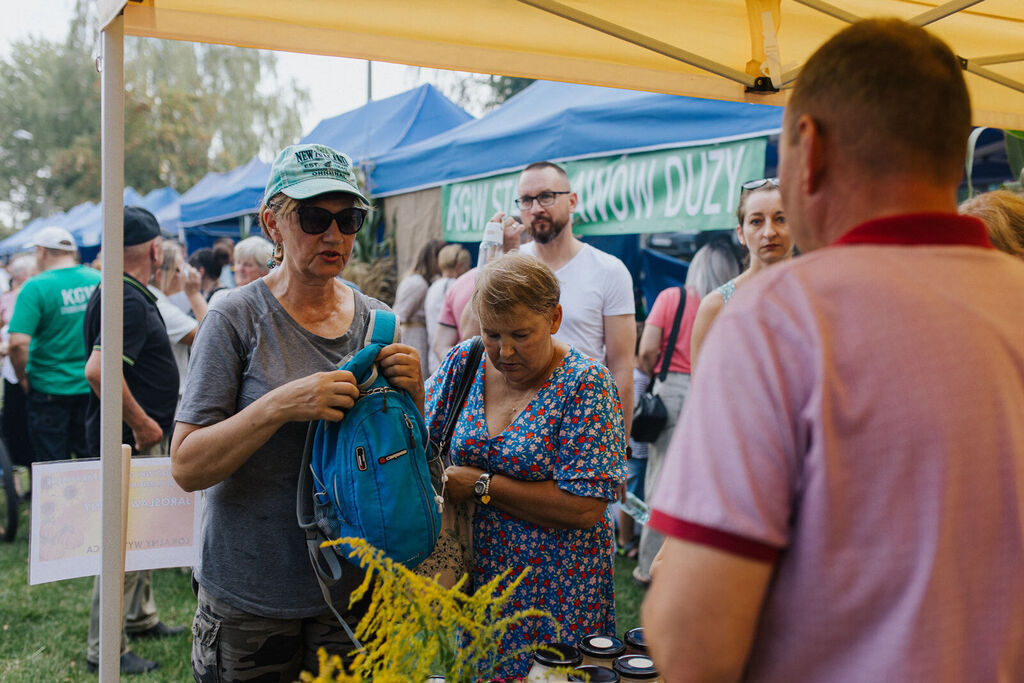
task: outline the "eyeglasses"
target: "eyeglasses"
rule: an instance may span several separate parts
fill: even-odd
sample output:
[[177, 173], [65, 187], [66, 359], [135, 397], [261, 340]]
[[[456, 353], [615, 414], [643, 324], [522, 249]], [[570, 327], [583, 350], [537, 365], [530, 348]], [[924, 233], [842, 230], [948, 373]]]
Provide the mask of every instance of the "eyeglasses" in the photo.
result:
[[546, 191], [534, 196], [520, 196], [515, 201], [516, 206], [521, 209], [529, 209], [535, 200], [541, 207], [549, 207], [554, 203], [558, 195], [570, 194], [572, 191]]
[[771, 185], [774, 187], [779, 187], [779, 180], [776, 176], [769, 178], [765, 178], [752, 180], [742, 183], [741, 189], [745, 191], [750, 191], [758, 189], [766, 185]]
[[321, 207], [304, 205], [299, 207], [296, 212], [298, 216], [300, 228], [307, 234], [318, 235], [327, 231], [333, 222], [336, 222], [342, 234], [351, 235], [358, 233], [361, 228], [367, 213], [365, 209], [354, 207], [347, 208], [335, 213], [329, 211]]

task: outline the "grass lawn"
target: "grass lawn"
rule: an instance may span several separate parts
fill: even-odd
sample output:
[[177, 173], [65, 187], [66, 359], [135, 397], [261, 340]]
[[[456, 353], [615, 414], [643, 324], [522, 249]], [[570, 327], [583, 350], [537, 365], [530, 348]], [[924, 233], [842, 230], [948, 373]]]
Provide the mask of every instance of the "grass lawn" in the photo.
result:
[[[86, 637], [93, 581], [91, 577], [34, 586], [28, 586], [28, 503], [22, 505], [17, 539], [11, 544], [0, 543], [0, 679], [6, 683], [35, 683], [39, 681], [96, 681], [96, 675], [85, 670]], [[160, 641], [141, 641], [132, 644], [132, 649], [140, 655], [160, 662], [160, 668], [143, 678], [148, 681], [184, 682], [192, 680], [190, 660], [190, 634]], [[154, 571], [154, 588], [161, 619], [169, 625], [190, 625], [195, 605], [188, 575], [176, 569]], [[615, 556], [616, 611], [619, 636], [629, 629], [639, 625], [639, 606], [644, 594], [629, 576], [636, 561]]]
[[[97, 681], [97, 676], [85, 670], [86, 643], [93, 577], [28, 586], [28, 504], [24, 502], [16, 540], [12, 544], [0, 543], [0, 679], [6, 683], [35, 683], [39, 681]], [[161, 641], [146, 640], [131, 644], [132, 650], [144, 657], [158, 661], [161, 667], [143, 679], [178, 683], [192, 680], [190, 660], [190, 635], [184, 635]], [[154, 592], [162, 621], [170, 625], [186, 625], [191, 623], [195, 603], [188, 576], [176, 568], [154, 572]]]

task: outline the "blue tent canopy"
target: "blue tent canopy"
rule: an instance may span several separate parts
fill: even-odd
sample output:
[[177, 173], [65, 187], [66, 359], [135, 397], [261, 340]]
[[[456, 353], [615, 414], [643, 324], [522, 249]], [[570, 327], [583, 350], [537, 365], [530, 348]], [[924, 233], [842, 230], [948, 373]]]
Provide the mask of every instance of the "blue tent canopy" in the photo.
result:
[[589, 157], [773, 134], [781, 129], [782, 107], [710, 100], [565, 83], [537, 81], [487, 115], [414, 145], [410, 145], [374, 159], [369, 180], [371, 192], [380, 197], [514, 170], [534, 161]]
[[[0, 255], [7, 255], [24, 249], [34, 234], [44, 227], [59, 226], [69, 231], [75, 239], [84, 258], [95, 255], [100, 243], [102, 214], [101, 205], [91, 202], [86, 202], [73, 207], [70, 211], [35, 219], [23, 228], [0, 243]], [[168, 187], [153, 190], [144, 197], [133, 188], [127, 186], [124, 191], [124, 206], [135, 205], [144, 207], [155, 214], [164, 234], [168, 236], [176, 236], [178, 228], [177, 209], [178, 193], [172, 188]]]
[[11, 235], [0, 242], [0, 255], [8, 255], [22, 250], [30, 241], [32, 236], [37, 232], [43, 228], [52, 225], [59, 225], [66, 214], [62, 212], [48, 216], [37, 218], [31, 221], [20, 230]]
[[344, 152], [356, 163], [361, 163], [401, 147], [422, 141], [471, 120], [471, 116], [444, 96], [432, 85], [426, 84], [388, 98], [372, 101], [362, 107], [322, 121], [299, 142], [324, 144]]
[[187, 228], [191, 226], [220, 221], [255, 212], [262, 197], [270, 171], [270, 165], [262, 162], [255, 156], [245, 165], [224, 173], [208, 173], [198, 183], [183, 194], [180, 199], [180, 219], [182, 227]]
[[[78, 214], [75, 218], [67, 220], [62, 226], [74, 236], [81, 250], [100, 246], [102, 227], [102, 208], [100, 204], [90, 204], [89, 210]], [[133, 188], [125, 187], [123, 201], [124, 206], [140, 206], [156, 214], [160, 209], [169, 209], [173, 212], [178, 195], [174, 189], [169, 187], [153, 190], [144, 197]], [[176, 226], [161, 221], [158, 214], [158, 221], [164, 236], [176, 236]]]
[[170, 237], [177, 237], [180, 227], [180, 208], [179, 193], [171, 187], [167, 187], [152, 190], [141, 199], [139, 205], [152, 212], [157, 219], [164, 234]]
[[[323, 121], [299, 142], [325, 144], [348, 154], [356, 162], [361, 162], [408, 144], [424, 140], [471, 119], [469, 115], [428, 84], [388, 98], [372, 101], [357, 109]], [[181, 225], [186, 228], [221, 222], [256, 212], [270, 174], [270, 166], [255, 158], [247, 164], [224, 174], [209, 174], [181, 197]]]
[[48, 226], [56, 226], [65, 228], [93, 210], [99, 206], [91, 202], [85, 202], [74, 207], [66, 213], [60, 213], [36, 219], [14, 234], [0, 242], [0, 255], [12, 254], [24, 250], [38, 231]]

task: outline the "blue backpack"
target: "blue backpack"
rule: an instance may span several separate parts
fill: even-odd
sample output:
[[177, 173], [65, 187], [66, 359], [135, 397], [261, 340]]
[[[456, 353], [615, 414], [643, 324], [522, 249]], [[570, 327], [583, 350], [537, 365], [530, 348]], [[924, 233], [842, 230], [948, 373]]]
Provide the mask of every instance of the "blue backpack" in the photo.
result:
[[432, 473], [439, 481], [441, 470], [440, 462], [429, 462], [432, 452], [424, 419], [407, 392], [391, 386], [373, 362], [381, 349], [399, 339], [395, 314], [381, 310], [371, 310], [365, 346], [340, 368], [354, 374], [361, 396], [340, 422], [318, 421], [310, 422], [301, 466], [297, 496], [297, 517], [306, 534], [308, 552], [329, 603], [327, 587], [341, 579], [342, 566], [338, 559], [348, 560], [349, 545], [320, 548], [321, 541], [352, 536], [364, 538], [393, 560], [412, 567], [426, 559], [433, 550], [441, 528], [440, 500], [432, 482]]

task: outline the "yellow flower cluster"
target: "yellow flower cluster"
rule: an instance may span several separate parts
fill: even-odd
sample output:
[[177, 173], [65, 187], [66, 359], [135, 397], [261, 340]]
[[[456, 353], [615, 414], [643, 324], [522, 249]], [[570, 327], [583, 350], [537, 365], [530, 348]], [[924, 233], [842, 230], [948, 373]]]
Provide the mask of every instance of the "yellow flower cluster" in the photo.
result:
[[466, 576], [448, 590], [432, 579], [419, 576], [400, 564], [392, 561], [363, 539], [343, 538], [323, 545], [346, 545], [353, 548], [350, 557], [356, 558], [366, 573], [363, 583], [351, 594], [350, 605], [355, 604], [373, 587], [370, 606], [355, 632], [365, 648], [357, 653], [346, 673], [339, 656], [328, 656], [322, 649], [319, 653], [320, 674], [316, 677], [304, 672], [299, 680], [316, 683], [364, 683], [404, 683], [425, 681], [429, 676], [443, 676], [448, 683], [471, 683], [495, 671], [500, 662], [519, 655], [519, 651], [499, 657], [497, 649], [508, 628], [528, 618], [550, 619], [558, 632], [559, 626], [550, 613], [533, 608], [502, 615], [504, 606], [528, 572], [529, 567], [502, 587], [511, 574], [510, 569], [479, 587], [470, 596], [463, 592]]

